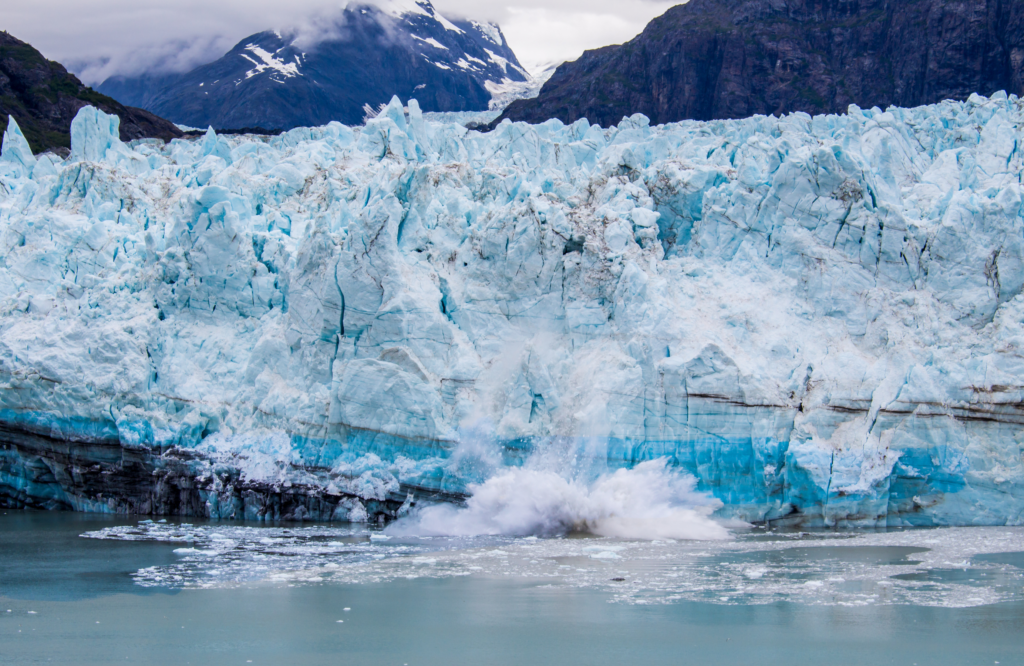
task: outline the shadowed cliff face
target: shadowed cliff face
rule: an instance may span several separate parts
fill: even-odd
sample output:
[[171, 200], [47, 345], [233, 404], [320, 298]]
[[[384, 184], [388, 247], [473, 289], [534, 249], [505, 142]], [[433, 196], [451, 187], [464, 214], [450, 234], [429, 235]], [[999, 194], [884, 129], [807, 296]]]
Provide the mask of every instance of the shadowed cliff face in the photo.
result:
[[144, 138], [160, 138], [166, 140], [182, 136], [181, 131], [172, 123], [144, 110], [125, 106], [85, 86], [59, 63], [46, 60], [36, 49], [4, 32], [0, 32], [0, 132], [6, 131], [9, 116], [13, 116], [20, 126], [33, 151], [38, 153], [50, 149], [70, 149], [70, 124], [80, 108], [91, 105], [120, 118], [120, 138], [125, 141]]
[[673, 8], [649, 24], [642, 34], [626, 44], [586, 52], [579, 60], [561, 66], [536, 99], [516, 101], [502, 118], [537, 123], [554, 117], [568, 123], [584, 117], [606, 127], [633, 113], [644, 113], [656, 124], [688, 119], [711, 120], [796, 112], [843, 113], [851, 103], [864, 107], [895, 105], [909, 107], [1003, 90], [1020, 95], [1024, 90], [1024, 1], [1011, 0], [694, 0]]

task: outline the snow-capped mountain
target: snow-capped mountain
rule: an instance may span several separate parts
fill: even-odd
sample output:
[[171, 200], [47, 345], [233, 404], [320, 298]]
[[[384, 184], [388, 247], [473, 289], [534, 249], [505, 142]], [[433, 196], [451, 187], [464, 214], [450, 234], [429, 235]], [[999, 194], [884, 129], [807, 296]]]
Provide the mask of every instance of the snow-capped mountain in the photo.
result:
[[528, 84], [531, 78], [520, 65], [497, 25], [470, 21], [452, 21], [439, 14], [427, 0], [394, 0], [384, 3], [347, 5], [336, 15], [311, 28], [267, 31], [245, 38], [220, 59], [180, 75], [145, 75], [133, 78], [115, 77], [100, 84], [99, 89], [185, 125], [231, 129], [254, 127], [277, 129], [322, 125], [334, 120], [353, 125], [363, 121], [366, 105], [375, 109], [397, 95], [405, 99], [416, 98], [425, 111], [487, 111], [492, 98]]

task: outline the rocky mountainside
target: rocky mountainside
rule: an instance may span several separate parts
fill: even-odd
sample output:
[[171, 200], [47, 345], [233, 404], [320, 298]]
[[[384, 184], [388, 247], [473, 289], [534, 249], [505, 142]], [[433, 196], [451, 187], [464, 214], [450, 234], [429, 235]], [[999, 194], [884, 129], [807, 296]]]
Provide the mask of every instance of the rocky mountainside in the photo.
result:
[[133, 78], [115, 77], [104, 82], [99, 89], [127, 103], [137, 104], [185, 125], [223, 129], [254, 127], [289, 129], [301, 126], [320, 126], [332, 121], [359, 125], [366, 115], [366, 106], [376, 109], [397, 95], [404, 99], [416, 98], [425, 111], [486, 111], [492, 98], [512, 87], [527, 85], [530, 77], [522, 68], [496, 25], [467, 21], [449, 21], [424, 0], [396, 0], [378, 5], [353, 4], [346, 7], [334, 19], [327, 38], [312, 39], [308, 34], [268, 31], [245, 38], [221, 59], [180, 75], [148, 74]]
[[710, 0], [693, 0], [675, 7], [650, 23], [642, 34], [626, 44], [586, 52], [579, 60], [562, 65], [535, 99], [514, 102], [502, 117], [537, 123], [554, 117], [569, 123], [583, 117], [607, 127], [634, 113], [644, 113], [655, 124], [690, 119], [725, 119], [803, 111], [811, 114], [844, 112], [851, 103], [867, 108], [894, 105], [908, 107], [995, 92], [1024, 93], [1024, 0]]
[[182, 136], [181, 131], [173, 124], [143, 109], [128, 107], [84, 85], [60, 64], [46, 59], [39, 51], [5, 32], [0, 32], [0, 131], [6, 131], [9, 116], [14, 116], [34, 152], [41, 152], [50, 149], [70, 149], [70, 123], [81, 108], [91, 105], [120, 118], [120, 138], [125, 141], [143, 138], [160, 138], [166, 140]]

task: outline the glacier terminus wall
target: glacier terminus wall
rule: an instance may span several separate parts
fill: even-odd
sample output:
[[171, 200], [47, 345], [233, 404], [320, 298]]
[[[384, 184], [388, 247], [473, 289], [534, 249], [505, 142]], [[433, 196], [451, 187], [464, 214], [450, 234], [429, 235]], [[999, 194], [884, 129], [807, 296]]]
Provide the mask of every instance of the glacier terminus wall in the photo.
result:
[[362, 128], [332, 124], [271, 137], [208, 135], [198, 140], [119, 142], [116, 119], [86, 107], [74, 121], [71, 157], [33, 156], [14, 122], [4, 137], [0, 176], [0, 501], [4, 506], [262, 519], [380, 519], [428, 499], [459, 500], [497, 467], [516, 466], [545, 451], [575, 473], [594, 475], [662, 458], [721, 502], [720, 517], [818, 526], [1024, 524], [1024, 227], [1022, 189], [1024, 103], [1001, 94], [914, 109], [850, 109], [846, 115], [767, 117], [658, 126], [637, 115], [609, 129], [579, 123], [505, 124], [486, 134], [430, 120], [397, 100]]

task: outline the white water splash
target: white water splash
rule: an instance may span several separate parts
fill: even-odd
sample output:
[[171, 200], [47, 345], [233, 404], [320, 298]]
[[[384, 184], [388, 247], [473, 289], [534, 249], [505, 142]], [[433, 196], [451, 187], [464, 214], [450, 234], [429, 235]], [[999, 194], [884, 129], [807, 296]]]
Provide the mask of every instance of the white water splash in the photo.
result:
[[469, 487], [473, 493], [464, 508], [443, 505], [427, 507], [387, 528], [388, 533], [405, 536], [552, 535], [581, 530], [603, 536], [633, 539], [685, 539], [718, 540], [729, 538], [729, 531], [710, 516], [722, 503], [696, 491], [693, 477], [669, 469], [664, 460], [655, 460], [599, 477], [592, 485], [565, 478], [554, 471], [518, 468], [502, 471], [483, 483]]

